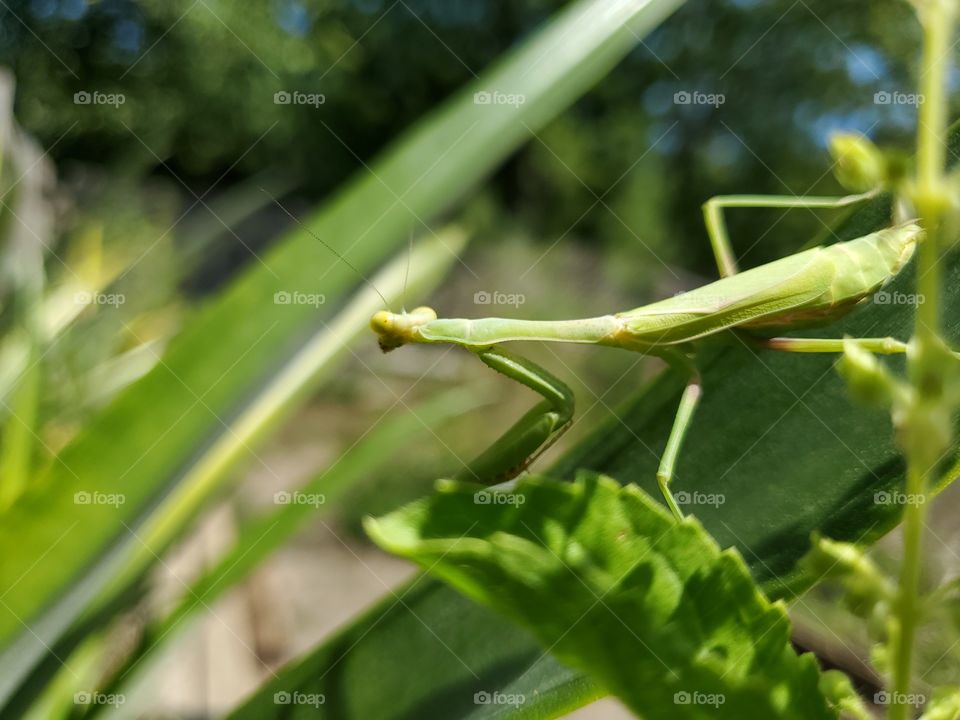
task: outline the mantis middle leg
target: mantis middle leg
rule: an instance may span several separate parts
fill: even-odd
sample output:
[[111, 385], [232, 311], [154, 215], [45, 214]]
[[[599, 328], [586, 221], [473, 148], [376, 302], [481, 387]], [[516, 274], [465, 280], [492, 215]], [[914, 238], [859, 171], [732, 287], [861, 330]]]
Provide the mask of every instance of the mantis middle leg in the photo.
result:
[[[678, 456], [703, 392], [700, 375], [693, 361], [678, 352], [664, 357], [669, 363], [687, 373], [688, 378], [664, 452], [661, 458], [657, 474], [658, 483], [666, 503], [677, 519], [682, 519], [683, 514], [670, 489]], [[841, 353], [844, 349], [845, 339], [794, 338], [758, 338], [751, 336], [752, 341], [768, 349], [792, 352]], [[884, 338], [862, 338], [846, 339], [868, 351], [883, 354], [905, 353], [908, 347], [906, 343], [888, 337]]]

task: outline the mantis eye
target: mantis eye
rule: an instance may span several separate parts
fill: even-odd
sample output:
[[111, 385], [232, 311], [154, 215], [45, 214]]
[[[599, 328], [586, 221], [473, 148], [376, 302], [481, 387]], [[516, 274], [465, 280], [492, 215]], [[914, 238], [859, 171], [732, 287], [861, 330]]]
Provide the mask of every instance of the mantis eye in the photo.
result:
[[404, 318], [387, 311], [380, 311], [373, 315], [370, 322], [371, 327], [378, 336], [378, 344], [383, 352], [388, 352], [402, 345], [406, 342], [404, 335], [404, 323], [397, 321]]
[[386, 311], [379, 311], [372, 316], [370, 323], [372, 329], [380, 335], [389, 334], [393, 326], [393, 314]]

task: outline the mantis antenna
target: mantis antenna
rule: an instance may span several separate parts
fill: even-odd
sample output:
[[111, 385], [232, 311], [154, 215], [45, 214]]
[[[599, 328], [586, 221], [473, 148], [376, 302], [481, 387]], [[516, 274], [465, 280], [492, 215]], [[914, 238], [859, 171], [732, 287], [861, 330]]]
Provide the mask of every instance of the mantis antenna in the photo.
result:
[[413, 250], [413, 228], [411, 225], [408, 244], [408, 254], [405, 272], [402, 292], [401, 297], [401, 308], [402, 312], [406, 312], [405, 304], [406, 300], [406, 293], [408, 282]]
[[[389, 304], [385, 297], [368, 277], [355, 266], [343, 255], [323, 240], [305, 224], [282, 205], [278, 199], [262, 187], [258, 186], [261, 191], [266, 195], [289, 217], [293, 220], [312, 237], [346, 265], [371, 288], [373, 289], [383, 302], [385, 307], [389, 310]], [[404, 292], [405, 294], [406, 283], [406, 278], [404, 284]], [[409, 273], [409, 256], [407, 270]]]

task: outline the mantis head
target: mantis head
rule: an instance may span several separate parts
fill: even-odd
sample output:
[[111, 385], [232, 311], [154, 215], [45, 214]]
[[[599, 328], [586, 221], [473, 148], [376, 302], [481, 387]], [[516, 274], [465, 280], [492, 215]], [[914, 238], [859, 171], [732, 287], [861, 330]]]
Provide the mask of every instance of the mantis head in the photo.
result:
[[377, 312], [370, 320], [371, 327], [378, 336], [378, 344], [383, 352], [388, 352], [408, 342], [417, 342], [418, 338], [417, 330], [424, 324], [437, 319], [437, 313], [431, 308], [423, 306], [410, 311], [398, 314], [387, 311]]

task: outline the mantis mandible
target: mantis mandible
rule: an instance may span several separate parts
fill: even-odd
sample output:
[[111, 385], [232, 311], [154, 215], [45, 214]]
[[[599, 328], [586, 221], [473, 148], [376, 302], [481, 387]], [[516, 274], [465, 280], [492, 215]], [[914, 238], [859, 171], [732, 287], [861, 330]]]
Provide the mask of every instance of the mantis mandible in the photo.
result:
[[574, 409], [573, 391], [546, 370], [501, 346], [507, 342], [530, 341], [598, 344], [659, 357], [685, 373], [687, 381], [657, 472], [658, 485], [669, 508], [678, 519], [683, 515], [670, 489], [677, 458], [704, 390], [696, 363], [698, 342], [709, 336], [736, 332], [742, 339], [771, 350], [788, 352], [841, 353], [850, 342], [869, 352], [885, 354], [906, 352], [908, 345], [891, 337], [843, 339], [793, 338], [780, 335], [792, 329], [826, 324], [847, 313], [898, 274], [911, 257], [923, 231], [915, 224], [905, 223], [845, 242], [814, 248], [744, 271], [739, 271], [723, 218], [724, 208], [766, 207], [771, 208], [839, 208], [870, 199], [875, 191], [841, 197], [807, 197], [734, 195], [713, 197], [703, 205], [705, 222], [721, 279], [689, 292], [624, 312], [591, 318], [553, 321], [494, 318], [442, 320], [430, 307], [419, 307], [408, 313], [377, 312], [370, 321], [384, 353], [408, 343], [448, 343], [464, 347], [493, 369], [539, 393], [544, 398], [456, 477], [460, 479], [481, 479], [494, 485], [520, 473], [571, 425]]

